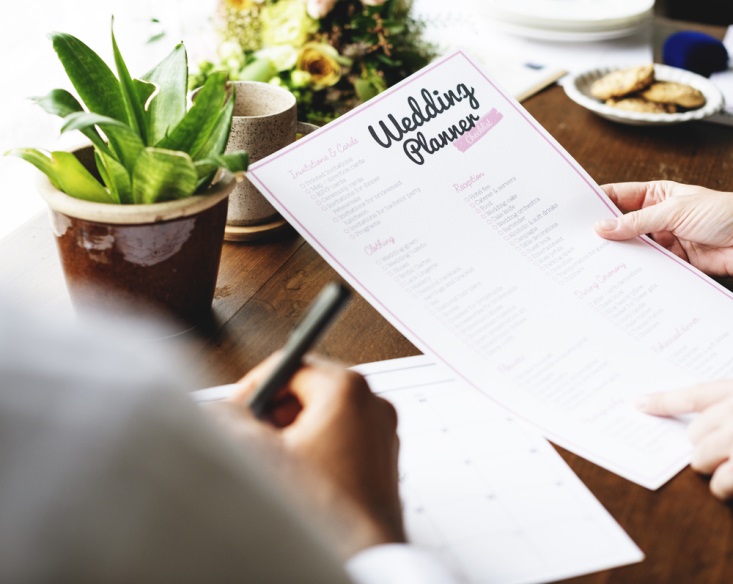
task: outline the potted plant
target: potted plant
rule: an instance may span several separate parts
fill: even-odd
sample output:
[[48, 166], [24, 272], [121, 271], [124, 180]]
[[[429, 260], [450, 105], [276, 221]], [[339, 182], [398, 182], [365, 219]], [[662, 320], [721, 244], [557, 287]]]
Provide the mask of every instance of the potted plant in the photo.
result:
[[234, 99], [223, 74], [211, 76], [192, 104], [187, 98], [188, 68], [185, 47], [179, 43], [167, 57], [139, 79], [131, 77], [112, 32], [112, 46], [117, 76], [94, 51], [72, 35], [57, 32], [49, 35], [56, 53], [81, 101], [62, 88], [34, 100], [49, 113], [63, 117], [62, 131], [80, 130], [91, 142], [91, 146], [72, 152], [19, 148], [7, 152], [33, 164], [43, 172], [40, 191], [51, 209], [52, 224], [72, 300], [77, 308], [88, 304], [90, 290], [97, 304], [131, 300], [161, 306], [190, 321], [209, 313], [216, 282], [227, 211], [227, 197], [235, 182], [231, 173], [245, 171], [248, 160], [246, 152], [224, 154], [231, 123]]

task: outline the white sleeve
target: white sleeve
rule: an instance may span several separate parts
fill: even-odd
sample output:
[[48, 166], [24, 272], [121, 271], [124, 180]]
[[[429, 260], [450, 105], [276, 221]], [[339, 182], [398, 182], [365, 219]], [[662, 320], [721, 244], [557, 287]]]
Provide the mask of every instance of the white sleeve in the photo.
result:
[[369, 548], [353, 556], [347, 563], [346, 568], [347, 572], [355, 584], [453, 584], [459, 581], [448, 569], [446, 565], [441, 562], [433, 555], [426, 551], [407, 544], [388, 544]]

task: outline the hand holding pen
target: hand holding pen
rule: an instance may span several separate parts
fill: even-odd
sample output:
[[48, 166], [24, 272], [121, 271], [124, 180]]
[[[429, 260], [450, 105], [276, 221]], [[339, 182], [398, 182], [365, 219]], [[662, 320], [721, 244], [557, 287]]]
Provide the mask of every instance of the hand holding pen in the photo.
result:
[[[394, 407], [388, 402], [373, 394], [362, 376], [335, 363], [319, 359], [309, 359], [303, 364], [302, 356], [343, 304], [344, 290], [325, 290], [293, 333], [282, 352], [260, 364], [239, 381], [241, 389], [233, 401], [239, 404], [265, 404], [256, 407], [270, 419], [287, 420], [280, 428], [262, 422], [263, 434], [277, 437], [286, 455], [295, 457], [324, 481], [312, 509], [326, 521], [343, 524], [332, 526], [343, 534], [337, 544], [347, 558], [363, 548], [382, 543], [403, 542], [405, 538], [398, 489], [398, 459], [399, 443], [396, 433], [397, 416]], [[297, 415], [284, 414], [281, 410], [290, 398], [298, 404]], [[229, 420], [241, 411], [241, 405], [226, 413]], [[307, 491], [309, 486], [305, 481], [297, 489]], [[249, 414], [242, 417], [256, 423]], [[277, 399], [271, 400], [272, 393], [278, 393]], [[219, 402], [213, 406], [228, 407]]]
[[249, 399], [248, 404], [255, 416], [262, 417], [268, 403], [278, 391], [282, 389], [301, 365], [303, 357], [325, 330], [348, 300], [349, 292], [347, 288], [340, 284], [332, 282], [321, 291], [298, 326], [294, 329], [280, 353], [269, 375], [262, 380]]

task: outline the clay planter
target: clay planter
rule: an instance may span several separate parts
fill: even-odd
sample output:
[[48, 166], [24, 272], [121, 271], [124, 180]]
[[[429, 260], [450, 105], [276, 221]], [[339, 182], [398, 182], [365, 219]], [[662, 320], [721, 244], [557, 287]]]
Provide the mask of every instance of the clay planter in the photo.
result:
[[[165, 311], [192, 323], [209, 314], [214, 293], [226, 221], [228, 196], [235, 184], [234, 177], [229, 175], [212, 186], [207, 194], [174, 201], [145, 205], [121, 205], [94, 203], [71, 197], [54, 188], [44, 175], [41, 180], [39, 191], [50, 208], [52, 225], [72, 302], [78, 311], [88, 307], [115, 312], [145, 307]], [[94, 172], [92, 148], [83, 148], [74, 153], [90, 171]]]

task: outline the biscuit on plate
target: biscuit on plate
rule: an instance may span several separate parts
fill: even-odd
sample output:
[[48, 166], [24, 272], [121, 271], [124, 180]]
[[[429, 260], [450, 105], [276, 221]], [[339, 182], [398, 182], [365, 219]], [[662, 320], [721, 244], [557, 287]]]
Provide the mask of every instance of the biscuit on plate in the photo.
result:
[[644, 65], [611, 72], [598, 79], [590, 86], [590, 94], [599, 99], [604, 100], [616, 97], [621, 97], [641, 90], [651, 85], [654, 79], [654, 69], [652, 64]]
[[673, 104], [657, 103], [646, 100], [640, 97], [624, 97], [622, 98], [612, 98], [605, 101], [605, 104], [621, 110], [632, 112], [649, 113], [676, 113], [677, 107]]
[[700, 91], [688, 85], [675, 82], [657, 81], [641, 92], [641, 96], [650, 101], [663, 104], [674, 104], [686, 108], [697, 108], [705, 104], [705, 97]]

